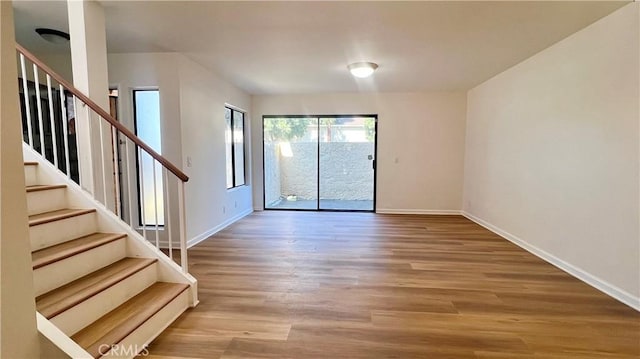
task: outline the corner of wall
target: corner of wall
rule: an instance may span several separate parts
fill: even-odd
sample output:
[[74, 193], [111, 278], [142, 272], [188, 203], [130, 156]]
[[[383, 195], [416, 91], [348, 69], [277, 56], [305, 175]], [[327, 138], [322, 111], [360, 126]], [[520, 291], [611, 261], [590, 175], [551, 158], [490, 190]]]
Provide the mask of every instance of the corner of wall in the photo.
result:
[[[463, 202], [464, 215], [570, 274], [640, 311], [640, 300], [638, 251], [640, 188], [640, 143], [638, 136], [640, 124], [640, 5], [636, 0], [468, 91]], [[589, 225], [597, 219], [597, 226]]]

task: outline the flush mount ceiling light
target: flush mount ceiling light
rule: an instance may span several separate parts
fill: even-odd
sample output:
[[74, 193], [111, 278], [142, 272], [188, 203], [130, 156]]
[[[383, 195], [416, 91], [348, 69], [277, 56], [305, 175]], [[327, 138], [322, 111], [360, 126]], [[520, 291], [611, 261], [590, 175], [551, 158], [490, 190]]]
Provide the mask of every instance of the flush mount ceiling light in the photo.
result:
[[358, 63], [353, 63], [347, 66], [352, 75], [359, 78], [365, 78], [373, 74], [374, 71], [378, 68], [377, 64], [370, 62], [356, 62]]
[[55, 44], [63, 44], [67, 43], [70, 39], [70, 35], [65, 32], [53, 29], [45, 28], [38, 28], [34, 30], [42, 37], [42, 38], [48, 42]]

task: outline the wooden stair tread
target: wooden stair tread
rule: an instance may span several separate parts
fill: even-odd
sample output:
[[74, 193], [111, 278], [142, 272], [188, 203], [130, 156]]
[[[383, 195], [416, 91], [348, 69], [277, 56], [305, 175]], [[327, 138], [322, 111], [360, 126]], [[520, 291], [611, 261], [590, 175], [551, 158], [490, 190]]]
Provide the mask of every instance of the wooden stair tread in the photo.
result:
[[94, 233], [76, 239], [45, 248], [32, 252], [32, 262], [33, 270], [55, 262], [111, 242], [127, 236], [126, 234], [114, 233]]
[[57, 185], [37, 185], [27, 186], [26, 189], [27, 192], [33, 192], [49, 190], [54, 189], [66, 188], [67, 186], [63, 184], [59, 184]]
[[24, 165], [27, 166], [34, 166], [38, 165], [38, 162], [28, 161], [24, 162]]
[[89, 213], [96, 212], [96, 209], [62, 209], [34, 215], [29, 216], [29, 226], [33, 226], [73, 217]]
[[36, 298], [36, 307], [39, 312], [48, 319], [53, 317], [105, 290], [136, 273], [156, 262], [158, 259], [142, 258], [125, 258], [121, 260], [87, 275], [61, 287], [44, 294]]
[[133, 332], [146, 321], [158, 312], [166, 305], [178, 296], [190, 286], [183, 284], [157, 282], [142, 292], [113, 310], [72, 336], [72, 339], [87, 351], [95, 358], [100, 357], [99, 349], [102, 344], [104, 350], [104, 344], [111, 345], [116, 344]]

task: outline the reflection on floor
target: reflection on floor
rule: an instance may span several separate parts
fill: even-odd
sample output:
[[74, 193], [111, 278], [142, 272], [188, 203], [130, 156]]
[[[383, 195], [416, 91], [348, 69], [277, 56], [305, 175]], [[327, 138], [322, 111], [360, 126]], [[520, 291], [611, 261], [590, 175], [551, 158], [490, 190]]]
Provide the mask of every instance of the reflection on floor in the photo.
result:
[[[320, 199], [320, 209], [345, 210], [351, 210], [372, 211], [373, 209], [373, 200], [346, 200], [324, 199]], [[293, 201], [284, 199], [277, 203], [267, 206], [267, 208], [278, 209], [304, 209], [317, 210], [317, 200], [303, 200], [301, 199]]]

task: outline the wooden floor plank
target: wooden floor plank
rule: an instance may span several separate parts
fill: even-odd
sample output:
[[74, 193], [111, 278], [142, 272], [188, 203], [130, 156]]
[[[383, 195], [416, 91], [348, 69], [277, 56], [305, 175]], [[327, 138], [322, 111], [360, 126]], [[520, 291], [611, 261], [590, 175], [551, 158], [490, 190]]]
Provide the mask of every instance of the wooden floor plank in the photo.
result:
[[126, 237], [127, 235], [123, 233], [93, 233], [93, 234], [85, 236], [32, 252], [32, 265], [34, 269], [40, 268], [46, 265], [68, 258], [72, 256], [106, 244]]
[[63, 209], [29, 216], [29, 226], [34, 226], [52, 222], [55, 221], [69, 218], [89, 213], [96, 212], [96, 209]]
[[380, 215], [374, 214], [286, 212], [256, 212], [189, 250], [190, 271], [199, 281], [199, 306], [187, 312], [150, 345], [151, 358], [174, 358], [489, 358], [537, 359], [566, 358], [640, 358], [640, 314], [489, 231], [460, 216]]
[[156, 262], [158, 259], [138, 258], [125, 258], [108, 266], [89, 274], [70, 283], [40, 296], [36, 298], [36, 307], [39, 313], [49, 319], [57, 315], [79, 303], [114, 285]]
[[63, 184], [60, 184], [56, 185], [38, 185], [26, 186], [26, 192], [33, 192], [44, 191], [49, 190], [66, 188], [67, 186]]
[[80, 331], [72, 336], [72, 339], [96, 358], [100, 356], [100, 348], [105, 345], [112, 345], [119, 342], [159, 311], [168, 303], [174, 299], [181, 293], [188, 288], [188, 284], [180, 284], [157, 282], [112, 311], [108, 313]]

